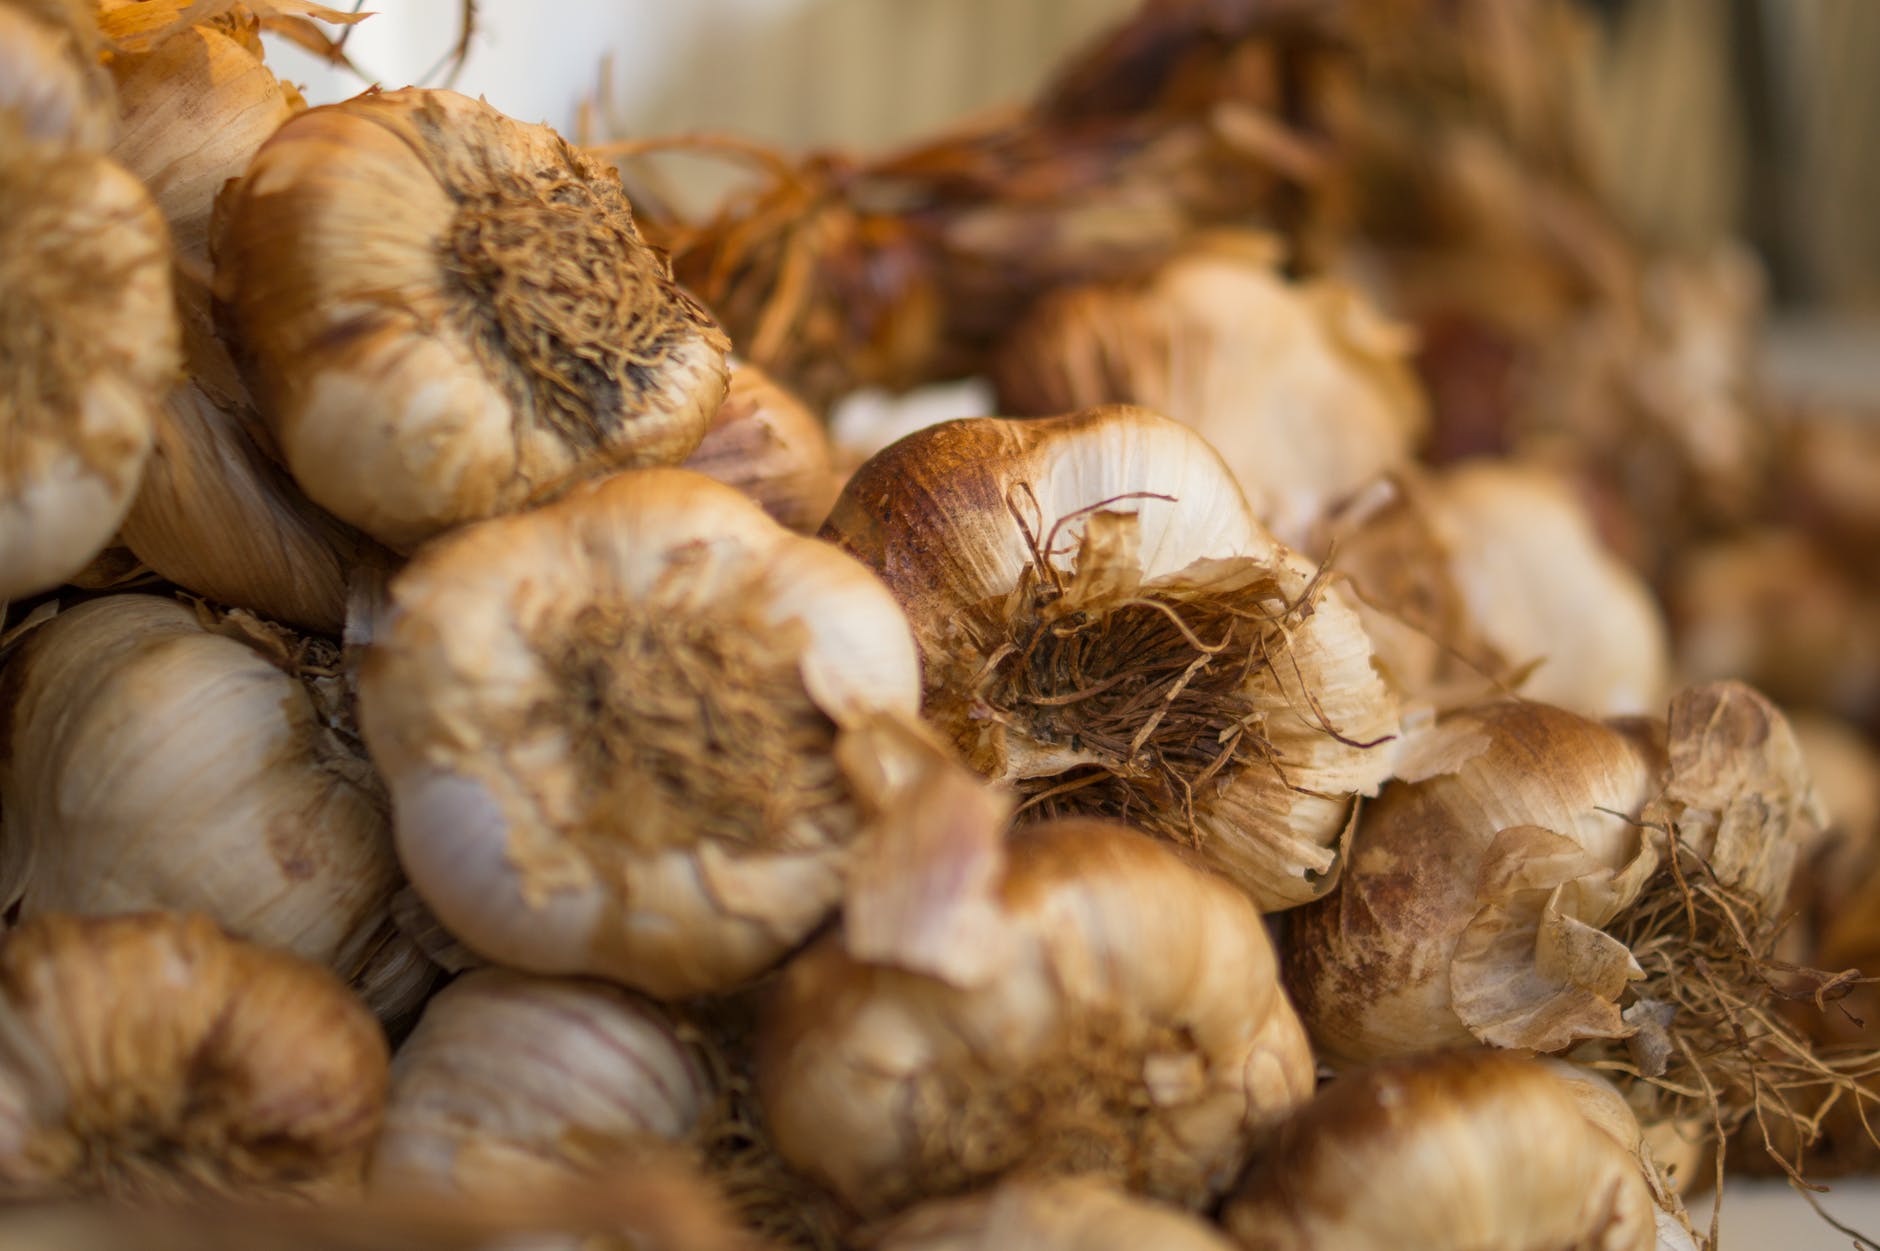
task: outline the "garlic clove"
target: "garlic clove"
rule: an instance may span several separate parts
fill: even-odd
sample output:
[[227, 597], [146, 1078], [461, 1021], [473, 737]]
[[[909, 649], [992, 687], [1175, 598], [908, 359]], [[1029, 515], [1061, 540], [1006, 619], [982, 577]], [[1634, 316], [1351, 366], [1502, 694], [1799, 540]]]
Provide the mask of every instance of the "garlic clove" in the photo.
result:
[[[843, 934], [829, 936], [786, 967], [758, 1035], [757, 1087], [767, 1122], [785, 1160], [824, 1182], [865, 1215], [881, 1215], [918, 1198], [956, 1192], [1012, 1170], [1104, 1174], [1153, 1195], [1197, 1205], [1231, 1181], [1257, 1131], [1309, 1095], [1314, 1071], [1305, 1038], [1279, 986], [1262, 918], [1242, 893], [1146, 836], [1106, 823], [1067, 821], [1022, 828], [1004, 846], [1002, 871], [983, 888], [1003, 933], [996, 976], [984, 979], [945, 977], [857, 957]], [[971, 828], [952, 836], [976, 843]]]
[[391, 615], [362, 664], [361, 697], [367, 740], [392, 789], [400, 854], [414, 886], [445, 927], [484, 957], [539, 973], [592, 973], [665, 997], [726, 989], [772, 965], [828, 914], [840, 894], [844, 866], [863, 823], [836, 756], [838, 743], [881, 710], [912, 716], [918, 696], [914, 648], [900, 609], [867, 571], [826, 545], [786, 532], [737, 491], [685, 470], [644, 470], [596, 482], [536, 511], [484, 523], [424, 549], [391, 584]]
[[723, 394], [725, 338], [698, 305], [673, 284], [666, 259], [642, 242], [615, 172], [574, 151], [546, 128], [525, 126], [456, 93], [409, 89], [363, 96], [301, 114], [280, 128], [224, 199], [217, 242], [217, 295], [236, 334], [253, 393], [295, 477], [318, 504], [389, 545], [402, 550], [445, 528], [533, 503], [583, 477], [626, 466], [677, 462], [696, 447]]
[[14, 119], [26, 139], [97, 151], [108, 147], [115, 131], [115, 108], [109, 78], [97, 67], [98, 39], [87, 0], [5, 0], [0, 5], [0, 112]]
[[168, 243], [161, 218], [136, 179], [106, 158], [20, 140], [0, 116], [0, 302], [8, 309], [0, 330], [0, 446], [0, 599], [45, 591], [76, 572], [109, 541], [132, 499], [150, 444], [154, 399], [169, 388], [178, 367], [178, 332], [171, 302]]
[[754, 365], [734, 360], [726, 394], [700, 444], [685, 461], [684, 466], [737, 488], [759, 502], [771, 517], [792, 530], [812, 534], [826, 518], [839, 490], [830, 438], [821, 421], [800, 400]]
[[1133, 1251], [1150, 1246], [1160, 1251], [1228, 1251], [1230, 1244], [1206, 1224], [1184, 1212], [1127, 1195], [1088, 1178], [1027, 1178], [1007, 1181], [993, 1190], [960, 1198], [927, 1202], [896, 1218], [864, 1243], [872, 1251], [1001, 1251], [1018, 1246], [1039, 1251]]
[[0, 941], [0, 994], [6, 1046], [0, 1062], [0, 1187], [13, 1199], [93, 1196], [147, 1202], [222, 1196], [330, 1199], [356, 1192], [386, 1098], [387, 1054], [378, 1025], [331, 975], [286, 953], [233, 940], [205, 918], [150, 913], [108, 918], [45, 916], [26, 921]]
[[1567, 1087], [1539, 1064], [1493, 1053], [1457, 1052], [1373, 1067], [1338, 1077], [1285, 1125], [1224, 1210], [1228, 1232], [1247, 1251], [1298, 1251], [1335, 1246], [1346, 1251], [1414, 1246], [1432, 1251], [1544, 1251], [1565, 1246], [1603, 1251], [1652, 1251], [1657, 1244], [1658, 1207], [1636, 1160], [1617, 1140], [1585, 1118]]
[[879, 573], [907, 610], [922, 651], [924, 712], [978, 771], [1016, 786], [1029, 819], [1088, 813], [1122, 819], [1192, 846], [1271, 911], [1322, 895], [1335, 879], [1336, 844], [1358, 795], [1373, 794], [1391, 770], [1398, 704], [1371, 665], [1372, 646], [1342, 590], [1260, 528], [1218, 456], [1193, 431], [1146, 410], [1113, 405], [1051, 420], [957, 420], [914, 433], [875, 457], [850, 480], [822, 532]]

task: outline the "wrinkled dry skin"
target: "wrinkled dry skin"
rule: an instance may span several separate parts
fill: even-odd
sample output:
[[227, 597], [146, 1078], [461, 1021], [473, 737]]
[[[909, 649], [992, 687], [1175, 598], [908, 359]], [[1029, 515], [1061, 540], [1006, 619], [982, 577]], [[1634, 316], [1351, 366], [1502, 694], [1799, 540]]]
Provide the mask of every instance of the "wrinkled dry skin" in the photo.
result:
[[1390, 771], [1397, 703], [1371, 666], [1371, 646], [1342, 592], [1258, 526], [1219, 457], [1187, 427], [1143, 409], [1113, 406], [1048, 420], [958, 420], [917, 432], [874, 457], [848, 483], [822, 533], [878, 572], [907, 610], [923, 654], [924, 712], [977, 770], [1020, 791], [1027, 819], [1088, 815], [1124, 820], [1195, 848], [1270, 911], [1317, 897], [1335, 880], [1336, 847], [1358, 795], [1373, 793]]
[[1662, 706], [1669, 687], [1668, 632], [1647, 585], [1602, 545], [1589, 515], [1563, 480], [1538, 468], [1481, 461], [1398, 482], [1398, 498], [1338, 536], [1336, 563], [1363, 602], [1387, 670], [1408, 699], [1441, 706], [1458, 691], [1473, 688], [1479, 697], [1495, 684], [1515, 686], [1523, 696], [1594, 717], [1646, 714]]
[[400, 881], [382, 790], [336, 702], [341, 679], [330, 651], [241, 618], [219, 621], [183, 603], [155, 596], [125, 595], [94, 600], [64, 612], [28, 636], [1, 679], [0, 798], [6, 805], [7, 893], [28, 917], [44, 913], [99, 914], [159, 908], [205, 913], [237, 935], [289, 951], [350, 978], [360, 974], [388, 941], [389, 902]]
[[[1546, 705], [1505, 701], [1457, 712], [1407, 746], [1395, 780], [1361, 815], [1338, 890], [1288, 919], [1286, 981], [1322, 1058], [1346, 1065], [1467, 1043], [1510, 1006], [1536, 1011], [1533, 1020], [1508, 1022], [1533, 1047], [1530, 1027], [1561, 1047], [1588, 1028], [1620, 1029], [1616, 1006], [1535, 965], [1537, 930], [1544, 927], [1561, 944], [1601, 949], [1582, 929], [1609, 919], [1613, 887], [1633, 875], [1646, 847], [1632, 822], [1660, 786], [1663, 760], [1647, 740]], [[1480, 1015], [1468, 1021], [1458, 1014], [1451, 969], [1466, 936], [1482, 962]]]
[[105, 158], [22, 141], [0, 117], [0, 302], [8, 312], [0, 322], [0, 599], [46, 590], [76, 572], [107, 543], [131, 501], [150, 443], [154, 408], [178, 371], [178, 329], [171, 303], [169, 246], [161, 217], [136, 179]]
[[392, 791], [400, 853], [414, 886], [444, 925], [482, 956], [539, 973], [592, 973], [667, 997], [726, 989], [768, 967], [820, 923], [838, 899], [844, 865], [862, 824], [835, 750], [874, 711], [915, 712], [918, 676], [911, 637], [895, 602], [865, 570], [825, 545], [788, 533], [735, 490], [684, 470], [645, 470], [604, 480], [534, 512], [488, 522], [426, 549], [392, 582], [390, 622], [368, 650], [360, 685], [366, 739]]
[[819, 420], [804, 404], [753, 364], [733, 362], [727, 392], [700, 445], [686, 460], [683, 466], [740, 489], [759, 503], [772, 518], [791, 530], [812, 534], [824, 521], [839, 489], [830, 437]]
[[1634, 1157], [1607, 1133], [1584, 1118], [1568, 1090], [1538, 1064], [1492, 1053], [1458, 1052], [1376, 1066], [1342, 1075], [1285, 1124], [1224, 1212], [1228, 1230], [1246, 1251], [1365, 1251], [1413, 1247], [1445, 1251], [1652, 1251], [1657, 1245], [1656, 1204]]
[[281, 952], [232, 940], [205, 918], [148, 913], [95, 919], [48, 916], [26, 922], [0, 942], [0, 991], [7, 1048], [0, 1074], [0, 1185], [12, 1199], [98, 1196], [150, 1202], [215, 1197], [329, 1199], [356, 1192], [386, 1097], [387, 1049], [376, 1022], [329, 973]]
[[703, 310], [672, 282], [667, 260], [642, 240], [616, 174], [575, 151], [546, 128], [525, 126], [455, 93], [411, 89], [367, 95], [298, 115], [273, 135], [218, 211], [216, 291], [241, 348], [245, 373], [290, 469], [317, 504], [397, 549], [452, 525], [517, 509], [590, 475], [627, 466], [677, 462], [695, 447], [723, 395], [727, 341]]
[[872, 1251], [1005, 1251], [1020, 1247], [1040, 1251], [1133, 1251], [1150, 1246], [1158, 1251], [1229, 1251], [1223, 1236], [1187, 1213], [1138, 1199], [1087, 1178], [1039, 1178], [1008, 1181], [988, 1192], [923, 1204], [895, 1219], [864, 1243]]
[[467, 974], [433, 999], [394, 1062], [384, 1129], [374, 1149], [369, 1181], [374, 1192], [388, 1197], [433, 1192], [480, 1198], [525, 1196], [534, 1189], [634, 1169], [658, 1144], [683, 1142], [695, 1133], [713, 1098], [698, 1062], [680, 1041], [667, 1014], [627, 993], [607, 985], [485, 969]]
[[97, 35], [86, 0], [5, 0], [0, 3], [0, 109], [15, 122], [26, 139], [100, 151], [110, 144], [116, 125], [110, 80], [97, 66]]
[[1136, 403], [1169, 415], [1197, 430], [1222, 454], [1261, 523], [1294, 548], [1305, 548], [1328, 509], [1375, 479], [1410, 462], [1424, 419], [1424, 402], [1408, 360], [1412, 344], [1401, 328], [1389, 323], [1356, 291], [1332, 279], [1292, 286], [1277, 272], [1278, 243], [1259, 236], [1222, 235], [1193, 244], [1141, 284], [1072, 289], [1047, 297], [1013, 333], [997, 360], [1000, 398], [1013, 412], [1044, 415], [1110, 402]]
[[[1101, 1174], [1165, 1199], [1199, 1206], [1230, 1182], [1259, 1130], [1309, 1095], [1314, 1071], [1302, 1030], [1279, 987], [1261, 918], [1242, 893], [1141, 834], [1100, 822], [1068, 821], [1019, 829], [1003, 846], [985, 838], [989, 856], [950, 862], [968, 900], [986, 959], [958, 962], [951, 944], [932, 973], [856, 958], [843, 935], [832, 935], [787, 966], [758, 1038], [758, 1089], [769, 1125], [784, 1159], [830, 1186], [864, 1215], [881, 1215], [920, 1197], [957, 1193], [1016, 1168], [1060, 1174]], [[981, 832], [955, 827], [947, 836], [970, 841]], [[925, 923], [920, 909], [910, 909], [910, 925]]]

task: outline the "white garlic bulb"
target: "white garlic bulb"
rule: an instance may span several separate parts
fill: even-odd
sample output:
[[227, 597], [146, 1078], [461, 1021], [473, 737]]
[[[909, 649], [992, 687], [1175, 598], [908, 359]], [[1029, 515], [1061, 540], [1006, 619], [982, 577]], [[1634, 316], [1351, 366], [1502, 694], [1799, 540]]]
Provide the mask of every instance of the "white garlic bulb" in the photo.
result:
[[1009, 1251], [1013, 1248], [1041, 1251], [1229, 1251], [1231, 1246], [1221, 1234], [1187, 1213], [1127, 1195], [1091, 1178], [1014, 1178], [985, 1193], [925, 1203], [894, 1220], [865, 1242], [869, 1251]]
[[547, 128], [521, 125], [482, 103], [450, 92], [410, 89], [367, 95], [300, 114], [278, 129], [223, 200], [216, 246], [216, 295], [230, 318], [252, 392], [293, 474], [314, 502], [394, 548], [404, 549], [445, 528], [538, 502], [574, 481], [625, 466], [676, 463], [696, 447], [724, 392], [726, 339], [702, 309], [672, 282], [668, 260], [641, 240], [616, 171], [575, 151]]
[[7, 312], [0, 320], [0, 600], [49, 589], [81, 569], [108, 542], [130, 504], [150, 444], [153, 410], [177, 377], [179, 344], [170, 278], [169, 242], [160, 215], [137, 179], [106, 158], [22, 139], [0, 115], [0, 304]]
[[28, 636], [0, 678], [7, 752], [0, 754], [0, 781], [13, 879], [4, 884], [27, 917], [48, 912], [100, 914], [160, 908], [204, 912], [233, 932], [354, 976], [385, 943], [391, 896], [400, 883], [383, 799], [371, 768], [338, 714], [336, 658], [292, 651], [296, 641], [248, 619], [215, 620], [180, 602], [153, 596], [123, 595], [97, 599], [63, 612]]
[[830, 438], [821, 421], [796, 397], [753, 364], [733, 360], [727, 393], [699, 446], [684, 462], [686, 467], [738, 488], [759, 502], [776, 521], [793, 530], [812, 534], [823, 522], [840, 488]]
[[583, 487], [536, 511], [481, 523], [427, 547], [391, 582], [391, 612], [361, 665], [361, 711], [368, 744], [392, 791], [400, 856], [415, 888], [446, 927], [482, 956], [535, 973], [591, 973], [666, 997], [724, 989], [769, 967], [821, 923], [838, 901], [851, 845], [864, 825], [836, 749], [878, 712], [915, 713], [919, 684], [912, 638], [896, 602], [867, 571], [826, 544], [786, 532], [739, 492], [686, 470], [633, 471]]
[[1017, 788], [1027, 817], [1093, 815], [1122, 820], [1191, 846], [1271, 911], [1322, 895], [1335, 878], [1336, 848], [1359, 795], [1372, 794], [1390, 773], [1398, 704], [1372, 667], [1372, 647], [1343, 591], [1260, 527], [1219, 457], [1191, 429], [1146, 410], [1113, 405], [1051, 420], [957, 420], [914, 433], [874, 457], [851, 478], [822, 533], [879, 573], [907, 610], [922, 650], [924, 712], [980, 772]]

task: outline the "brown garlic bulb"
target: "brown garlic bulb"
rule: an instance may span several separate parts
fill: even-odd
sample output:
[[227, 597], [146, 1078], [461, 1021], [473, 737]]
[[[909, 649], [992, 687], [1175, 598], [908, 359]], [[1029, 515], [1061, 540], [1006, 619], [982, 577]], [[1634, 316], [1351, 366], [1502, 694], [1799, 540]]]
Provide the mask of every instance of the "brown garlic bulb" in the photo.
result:
[[110, 80], [97, 65], [98, 39], [87, 0], [0, 0], [0, 113], [12, 116], [26, 139], [98, 151], [108, 146], [116, 127]]
[[698, 448], [686, 459], [684, 466], [735, 487], [757, 501], [773, 519], [791, 530], [812, 534], [824, 521], [839, 491], [830, 438], [821, 421], [802, 402], [757, 367], [741, 361], [733, 361], [727, 393]]
[[61, 613], [27, 637], [0, 678], [0, 798], [6, 806], [11, 879], [3, 884], [27, 917], [48, 912], [99, 914], [163, 908], [206, 913], [233, 932], [355, 977], [387, 940], [390, 900], [400, 881], [380, 786], [345, 720], [336, 649], [308, 643], [239, 615], [218, 619], [182, 603], [156, 596], [124, 595], [93, 600]]
[[581, 478], [627, 466], [675, 463], [694, 450], [724, 394], [726, 339], [703, 310], [671, 281], [669, 262], [641, 239], [616, 172], [576, 151], [547, 128], [523, 125], [455, 92], [410, 89], [367, 95], [297, 115], [271, 137], [218, 209], [216, 294], [234, 329], [250, 387], [291, 471], [314, 502], [393, 548], [404, 549], [448, 527], [536, 503]]
[[632, 471], [582, 488], [534, 512], [490, 520], [427, 547], [391, 583], [391, 615], [362, 664], [361, 701], [366, 738], [393, 794], [399, 853], [414, 886], [445, 927], [486, 958], [539, 973], [593, 973], [667, 998], [726, 989], [774, 964], [821, 923], [839, 900], [845, 868], [864, 823], [838, 752], [877, 713], [915, 714], [918, 668], [907, 623], [892, 598], [866, 569], [826, 544], [787, 532], [736, 490], [682, 469]]
[[357, 1190], [385, 1100], [388, 1051], [375, 1020], [330, 974], [285, 953], [231, 939], [205, 918], [151, 913], [89, 920], [50, 915], [27, 921], [0, 941], [0, 1018], [6, 1022], [7, 1047], [0, 1068], [0, 1190], [10, 1199], [93, 1196], [149, 1202], [213, 1196], [335, 1198]]
[[1407, 330], [1387, 322], [1358, 291], [1332, 280], [1290, 285], [1278, 271], [1280, 244], [1267, 237], [1225, 234], [1205, 237], [1165, 264], [1144, 284], [1069, 289], [1046, 297], [1007, 341], [997, 365], [1001, 398], [1017, 413], [1044, 415], [1113, 402], [1140, 404], [1190, 425], [1220, 452], [1259, 520], [1290, 546], [1303, 547], [1329, 508], [1378, 477], [1409, 464], [1425, 422], [1424, 399], [1408, 360], [1412, 342]]
[[922, 651], [924, 712], [980, 772], [1018, 788], [1026, 818], [1090, 815], [1122, 820], [1192, 846], [1269, 911], [1296, 905], [1328, 890], [1355, 796], [1373, 794], [1390, 772], [1398, 704], [1371, 665], [1372, 647], [1343, 592], [1260, 527], [1219, 457], [1189, 428], [1143, 409], [1114, 406], [1047, 420], [955, 420], [910, 435], [870, 460], [851, 478], [822, 533], [879, 573], [907, 610]]
[[[767, 1124], [784, 1159], [832, 1188], [864, 1215], [884, 1215], [918, 1198], [954, 1193], [1014, 1170], [1107, 1175], [1154, 1196], [1199, 1205], [1231, 1182], [1258, 1131], [1310, 1095], [1314, 1066], [1299, 1023], [1281, 990], [1263, 920], [1244, 894], [1156, 841], [1112, 823], [1068, 820], [1023, 828], [1001, 841], [1001, 825], [944, 792], [906, 811], [918, 853], [899, 858], [903, 906], [860, 927], [855, 919], [786, 966], [758, 1036], [757, 1086]], [[896, 899], [891, 875], [873, 887]]]
[[1227, 1230], [1245, 1251], [1366, 1251], [1414, 1247], [1422, 1251], [1652, 1251], [1657, 1244], [1657, 1207], [1635, 1160], [1613, 1137], [1584, 1118], [1571, 1093], [1540, 1064], [1494, 1053], [1458, 1052], [1370, 1068], [1340, 1076], [1284, 1126], [1224, 1211]]
[[1187, 1213], [1132, 1197], [1089, 1178], [1017, 1178], [981, 1194], [926, 1203], [897, 1218], [865, 1244], [872, 1251], [1046, 1251], [1230, 1251], [1230, 1244], [1217, 1232]]
[[168, 240], [161, 217], [138, 180], [104, 157], [23, 140], [0, 114], [0, 304], [7, 311], [0, 321], [0, 600], [48, 589], [75, 573], [110, 541], [135, 492], [150, 445], [153, 411], [178, 371], [178, 328], [172, 305]]

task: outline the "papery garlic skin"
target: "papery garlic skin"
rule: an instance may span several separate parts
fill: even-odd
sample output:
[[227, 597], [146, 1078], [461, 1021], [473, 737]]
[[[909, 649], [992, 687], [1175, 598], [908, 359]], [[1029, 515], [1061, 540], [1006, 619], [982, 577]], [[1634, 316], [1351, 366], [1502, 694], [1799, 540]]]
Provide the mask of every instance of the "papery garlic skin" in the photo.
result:
[[159, 908], [204, 912], [237, 935], [283, 949], [351, 977], [377, 946], [399, 878], [384, 802], [367, 761], [324, 719], [314, 688], [268, 655], [182, 603], [155, 596], [121, 595], [81, 603], [34, 631], [10, 659], [0, 685], [6, 753], [0, 763], [0, 797], [7, 809], [5, 837], [21, 860], [6, 893], [27, 917], [52, 912], [103, 914]]
[[8, 310], [0, 323], [0, 600], [43, 591], [75, 573], [108, 542], [130, 504], [150, 444], [153, 409], [178, 371], [178, 329], [171, 301], [169, 245], [161, 217], [138, 180], [104, 157], [21, 141], [0, 117], [0, 303]]
[[1410, 462], [1425, 421], [1425, 403], [1408, 359], [1413, 343], [1407, 329], [1391, 323], [1356, 290], [1330, 279], [1294, 286], [1278, 272], [1279, 243], [1266, 237], [1224, 234], [1201, 239], [1142, 284], [1072, 289], [1043, 300], [1007, 342], [998, 364], [1001, 397], [1018, 412], [1048, 414], [1111, 402], [1141, 404], [1190, 425], [1221, 453], [1260, 521], [1289, 546], [1304, 549], [1327, 509], [1373, 480]]
[[824, 522], [839, 490], [830, 438], [821, 421], [796, 397], [761, 370], [745, 361], [733, 361], [726, 395], [698, 447], [683, 465], [739, 489], [760, 503], [771, 517], [789, 529], [812, 533]]
[[698, 1060], [680, 1041], [667, 1014], [627, 992], [599, 983], [537, 977], [487, 968], [466, 974], [434, 998], [394, 1061], [390, 1099], [369, 1174], [373, 1190], [386, 1194], [436, 1192], [485, 1197], [571, 1180], [618, 1166], [652, 1144], [684, 1141], [699, 1125], [714, 1097]]
[[834, 755], [844, 735], [877, 712], [915, 713], [919, 682], [912, 637], [895, 601], [865, 569], [825, 544], [786, 532], [734, 489], [677, 469], [635, 471], [586, 486], [541, 510], [475, 525], [424, 550], [391, 583], [391, 616], [362, 663], [361, 711], [368, 744], [392, 791], [399, 853], [415, 888], [446, 927], [482, 956], [532, 972], [595, 974], [666, 998], [725, 989], [772, 965], [822, 921], [837, 901], [850, 844], [863, 824]]
[[1458, 1052], [1360, 1070], [1337, 1078], [1285, 1126], [1224, 1210], [1226, 1229], [1245, 1251], [1366, 1251], [1415, 1247], [1425, 1251], [1650, 1251], [1657, 1245], [1657, 1207], [1635, 1160], [1613, 1137], [1583, 1117], [1571, 1093], [1540, 1064], [1494, 1053]]
[[97, 38], [87, 0], [0, 0], [0, 112], [16, 122], [24, 138], [95, 151], [105, 149], [115, 133], [116, 121], [110, 81], [97, 66]]
[[1232, 1181], [1256, 1132], [1311, 1095], [1314, 1066], [1298, 1021], [1277, 983], [1274, 958], [1259, 914], [1241, 892], [1144, 835], [1105, 822], [1066, 821], [1022, 828], [1011, 836], [980, 927], [994, 958], [974, 976], [941, 977], [855, 958], [840, 934], [827, 938], [787, 966], [759, 1032], [756, 1079], [766, 1120], [784, 1159], [827, 1184], [864, 1214], [883, 1214], [922, 1196], [952, 1193], [1012, 1169], [1109, 1175], [1153, 1196], [1199, 1205]]
[[[1396, 779], [1361, 815], [1338, 890], [1290, 918], [1285, 947], [1286, 980], [1322, 1058], [1346, 1065], [1478, 1041], [1456, 1009], [1452, 965], [1465, 935], [1493, 970], [1495, 943], [1513, 941], [1510, 969], [1532, 964], [1536, 925], [1555, 935], [1605, 923], [1656, 861], [1632, 823], [1661, 784], [1663, 757], [1645, 733], [1631, 734], [1547, 705], [1506, 701], [1450, 715], [1406, 746]], [[1534, 1017], [1508, 1024], [1531, 1046], [1562, 1046], [1600, 1021], [1617, 1030], [1617, 1007], [1602, 1000], [1588, 1003], [1546, 978], [1485, 975], [1477, 1029], [1492, 1028], [1489, 1015], [1518, 1006]]]
[[1017, 786], [1032, 816], [1096, 815], [1128, 821], [1187, 843], [1271, 911], [1322, 895], [1335, 878], [1336, 848], [1358, 795], [1373, 794], [1390, 772], [1398, 704], [1372, 666], [1372, 646], [1343, 592], [1260, 527], [1218, 455], [1186, 426], [1142, 409], [1112, 406], [1052, 419], [950, 421], [910, 435], [870, 460], [850, 479], [822, 533], [879, 573], [907, 610], [922, 649], [924, 713], [982, 774]]
[[1009, 1251], [1013, 1248], [1048, 1251], [1229, 1251], [1230, 1244], [1209, 1226], [1184, 1212], [1135, 1198], [1088, 1178], [1025, 1178], [1008, 1181], [988, 1192], [923, 1204], [898, 1217], [866, 1244], [870, 1251]]
[[238, 339], [247, 379], [290, 469], [314, 502], [394, 548], [405, 549], [442, 529], [537, 502], [576, 480], [622, 467], [678, 462], [695, 448], [724, 393], [726, 339], [702, 309], [672, 282], [668, 261], [641, 240], [616, 172], [572, 149], [547, 128], [525, 126], [455, 92], [410, 89], [372, 94], [300, 114], [275, 132], [219, 209], [216, 294]]
[[386, 1097], [387, 1049], [376, 1022], [330, 974], [285, 953], [231, 939], [206, 918], [151, 913], [89, 920], [52, 915], [26, 921], [0, 941], [0, 1031], [7, 1041], [0, 1065], [0, 1192], [13, 1199], [95, 1196], [145, 1202], [222, 1197], [328, 1199], [356, 1193]]

